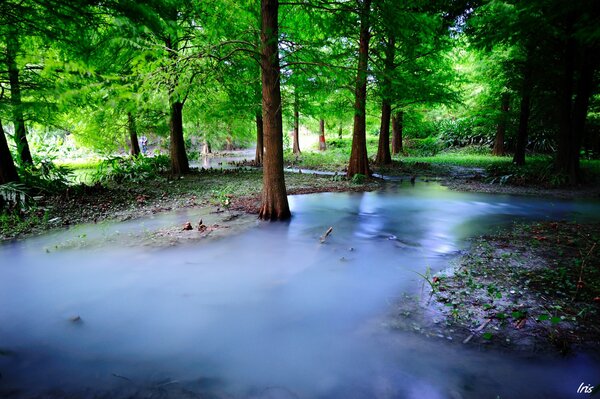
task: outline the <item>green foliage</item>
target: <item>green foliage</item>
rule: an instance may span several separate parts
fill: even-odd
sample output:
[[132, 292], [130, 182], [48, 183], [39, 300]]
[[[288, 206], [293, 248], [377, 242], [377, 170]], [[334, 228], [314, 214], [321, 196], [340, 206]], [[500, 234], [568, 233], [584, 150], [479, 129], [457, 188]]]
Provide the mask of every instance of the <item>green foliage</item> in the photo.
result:
[[429, 137], [422, 139], [406, 139], [404, 149], [409, 156], [434, 156], [440, 152], [442, 148], [442, 142], [438, 138], [434, 137]]
[[151, 179], [158, 177], [161, 173], [165, 173], [169, 169], [170, 161], [168, 157], [164, 155], [159, 155], [152, 157], [146, 157], [142, 155], [134, 157], [116, 157], [108, 159], [100, 163], [92, 176], [92, 182], [103, 184], [128, 182], [139, 183], [146, 182]]
[[4, 210], [19, 209], [25, 206], [28, 198], [27, 188], [21, 183], [10, 182], [5, 184], [0, 185], [0, 213]]
[[69, 184], [72, 180], [72, 171], [70, 167], [62, 165], [56, 165], [52, 159], [41, 159], [37, 158], [34, 165], [19, 165], [18, 172], [22, 183], [33, 192], [50, 193], [56, 193], [66, 189]]

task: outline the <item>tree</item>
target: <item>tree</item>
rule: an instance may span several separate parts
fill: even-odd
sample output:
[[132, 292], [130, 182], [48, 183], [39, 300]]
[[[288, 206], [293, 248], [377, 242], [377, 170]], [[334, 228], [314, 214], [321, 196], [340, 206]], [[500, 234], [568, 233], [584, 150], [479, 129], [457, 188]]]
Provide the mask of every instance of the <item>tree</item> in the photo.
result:
[[262, 20], [261, 33], [261, 62], [263, 125], [264, 145], [265, 151], [263, 161], [263, 180], [262, 201], [259, 213], [259, 218], [265, 220], [281, 220], [288, 219], [291, 215], [288, 203], [283, 168], [283, 133], [280, 84], [280, 70], [278, 50], [278, 10], [279, 4], [278, 0], [261, 0], [261, 16]]
[[370, 176], [366, 145], [366, 111], [367, 89], [368, 64], [369, 52], [371, 0], [357, 0], [360, 22], [360, 36], [359, 43], [358, 64], [356, 80], [354, 112], [354, 124], [351, 154], [347, 172], [347, 177], [352, 177], [357, 174], [361, 174], [366, 176]]
[[507, 123], [507, 121], [510, 103], [510, 95], [507, 91], [501, 94], [501, 105], [500, 110], [501, 114], [499, 120], [497, 124], [497, 128], [492, 151], [492, 154], [496, 156], [501, 156], [505, 155], [505, 149], [504, 145]]
[[11, 182], [19, 181], [19, 177], [7, 142], [4, 130], [2, 126], [2, 122], [0, 120], [0, 184], [3, 184]]

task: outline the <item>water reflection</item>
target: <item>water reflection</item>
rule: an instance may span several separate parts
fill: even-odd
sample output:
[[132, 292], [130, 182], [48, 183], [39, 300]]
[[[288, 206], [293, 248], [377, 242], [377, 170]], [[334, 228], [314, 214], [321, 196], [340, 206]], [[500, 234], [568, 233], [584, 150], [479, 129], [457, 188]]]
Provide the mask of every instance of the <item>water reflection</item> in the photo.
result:
[[[599, 362], [582, 356], [563, 360], [525, 359], [477, 351], [408, 333], [389, 333], [379, 322], [397, 296], [416, 293], [420, 286], [416, 272], [447, 267], [449, 254], [464, 246], [467, 237], [516, 218], [548, 218], [599, 217], [599, 203], [548, 201], [525, 198], [454, 193], [433, 184], [403, 185], [397, 191], [357, 194], [331, 193], [289, 197], [294, 217], [290, 223], [265, 223], [245, 233], [206, 245], [187, 246], [151, 251], [145, 248], [128, 248], [114, 243], [98, 250], [45, 251], [56, 242], [77, 238], [82, 232], [73, 230], [0, 246], [0, 288], [0, 396], [19, 389], [18, 398], [57, 387], [93, 398], [97, 391], [110, 391], [112, 397], [144, 396], [130, 387], [169, 387], [172, 397], [181, 397], [186, 390], [225, 397], [388, 398], [577, 397], [577, 386], [600, 375]], [[110, 232], [139, 230], [139, 223], [105, 225], [98, 233], [92, 225], [83, 230], [89, 239], [101, 239]], [[176, 222], [191, 215], [174, 213], [146, 221], [145, 229]], [[335, 230], [322, 245], [318, 239], [330, 225]], [[79, 323], [69, 320], [80, 315]]]

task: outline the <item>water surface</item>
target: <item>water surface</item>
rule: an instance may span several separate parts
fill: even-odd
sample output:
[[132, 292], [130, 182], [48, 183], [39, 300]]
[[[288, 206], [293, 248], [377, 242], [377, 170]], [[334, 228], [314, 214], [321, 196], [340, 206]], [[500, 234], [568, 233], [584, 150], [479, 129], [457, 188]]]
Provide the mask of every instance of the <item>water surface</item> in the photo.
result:
[[[562, 219], [582, 221], [600, 217], [600, 204], [451, 192], [436, 184], [419, 183], [415, 186], [392, 184], [378, 193], [329, 193], [289, 197], [294, 218], [288, 223], [262, 223], [240, 234], [213, 242], [159, 249], [124, 246], [128, 232], [180, 224], [194, 216], [192, 211], [168, 214], [147, 220], [78, 228], [0, 246], [0, 396], [33, 397], [38, 394], [60, 397], [53, 388], [91, 398], [108, 391], [107, 397], [142, 397], [140, 389], [160, 390], [166, 396], [180, 397], [184, 391], [213, 397], [258, 398], [522, 398], [581, 397], [575, 392], [581, 383], [600, 383], [600, 362], [582, 353], [566, 359], [547, 358], [541, 353], [525, 358], [467, 347], [455, 342], [385, 329], [382, 322], [399, 296], [417, 294], [422, 284], [416, 272], [443, 270], [471, 236], [518, 219]], [[120, 232], [122, 239], [91, 248], [69, 250], [63, 243], [81, 239], [101, 241]], [[323, 245], [318, 239], [330, 225], [335, 229]], [[79, 315], [79, 323], [69, 320]]]

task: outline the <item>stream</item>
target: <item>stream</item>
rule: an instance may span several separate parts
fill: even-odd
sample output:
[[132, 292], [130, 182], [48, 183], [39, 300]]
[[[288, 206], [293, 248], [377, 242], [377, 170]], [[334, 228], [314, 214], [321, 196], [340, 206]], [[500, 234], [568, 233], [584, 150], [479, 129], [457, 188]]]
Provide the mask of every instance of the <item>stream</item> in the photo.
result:
[[[414, 186], [390, 183], [385, 190], [367, 193], [329, 193], [289, 196], [293, 219], [288, 223], [262, 223], [223, 239], [165, 248], [126, 245], [127, 232], [182, 224], [193, 216], [193, 210], [163, 214], [150, 219], [79, 227], [0, 245], [0, 397], [17, 398], [177, 397], [230, 398], [575, 398], [588, 396], [576, 392], [581, 383], [600, 384], [600, 360], [581, 353], [563, 359], [540, 353], [527, 356], [483, 350], [449, 340], [390, 330], [384, 326], [398, 297], [419, 294], [423, 280], [417, 273], [443, 270], [461, 249], [468, 247], [468, 238], [516, 220], [599, 220], [600, 203], [452, 192], [436, 183], [419, 183]], [[75, 247], [62, 244], [84, 239], [102, 241], [119, 233], [122, 238], [103, 245]], [[332, 225], [332, 233], [322, 245], [318, 238]]]

